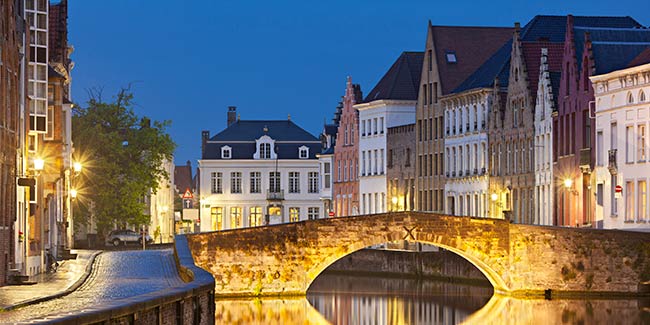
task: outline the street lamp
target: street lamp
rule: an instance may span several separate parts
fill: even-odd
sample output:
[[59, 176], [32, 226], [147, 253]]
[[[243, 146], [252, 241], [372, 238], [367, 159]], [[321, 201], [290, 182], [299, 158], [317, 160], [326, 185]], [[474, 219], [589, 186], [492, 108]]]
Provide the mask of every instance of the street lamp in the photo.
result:
[[391, 200], [392, 202], [392, 211], [396, 211], [398, 210], [397, 208], [398, 198], [395, 196], [393, 196]]
[[70, 176], [70, 187], [69, 194], [71, 199], [69, 208], [70, 212], [70, 220], [66, 224], [67, 236], [69, 249], [74, 247], [74, 228], [73, 201], [77, 198], [78, 192], [76, 188], [76, 182], [75, 178], [79, 175], [82, 169], [82, 165], [79, 161], [75, 161], [72, 165], [72, 172]]
[[33, 161], [34, 165], [34, 169], [38, 175], [44, 168], [44, 161], [43, 159], [39, 157], [40, 158], [35, 158]]
[[564, 180], [564, 184], [565, 188], [570, 189], [572, 187], [573, 181], [571, 178], [568, 178]]
[[73, 164], [73, 168], [74, 172], [78, 174], [80, 171], [81, 173], [82, 168], [82, 164], [79, 162], [74, 162]]

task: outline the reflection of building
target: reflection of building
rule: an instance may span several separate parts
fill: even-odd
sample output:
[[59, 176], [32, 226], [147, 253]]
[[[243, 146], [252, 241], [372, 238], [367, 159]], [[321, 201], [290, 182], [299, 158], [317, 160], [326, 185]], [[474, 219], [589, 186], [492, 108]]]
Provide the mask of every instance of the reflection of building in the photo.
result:
[[315, 155], [321, 151], [321, 142], [290, 120], [238, 120], [235, 107], [229, 107], [227, 128], [211, 138], [208, 131], [202, 131], [202, 158], [199, 162], [199, 184], [201, 231], [230, 229], [321, 218], [323, 210], [319, 192], [319, 162]]
[[411, 211], [415, 210], [414, 202], [415, 188], [415, 124], [404, 125], [388, 128], [387, 141], [387, 171], [386, 173], [388, 198], [387, 196], [388, 211]]
[[589, 77], [594, 86], [596, 106], [596, 144], [595, 148], [596, 164], [596, 220], [600, 227], [608, 229], [625, 229], [650, 231], [650, 198], [648, 194], [650, 181], [649, 177], [650, 165], [648, 131], [650, 120], [650, 47], [629, 64], [630, 67], [605, 74]]
[[337, 140], [334, 146], [334, 152], [333, 163], [331, 173], [333, 180], [333, 191], [332, 196], [334, 200], [334, 212], [335, 216], [349, 216], [359, 214], [359, 181], [358, 166], [359, 158], [358, 145], [359, 141], [358, 118], [358, 111], [352, 106], [362, 101], [362, 94], [360, 85], [352, 83], [351, 77], [347, 78], [345, 95], [343, 98], [343, 106], [339, 116], [337, 111], [338, 121]]
[[[403, 52], [368, 95], [363, 102], [353, 106], [359, 111], [359, 187], [361, 214], [384, 213], [388, 206], [387, 202], [386, 155], [387, 145], [386, 128], [415, 123], [415, 108], [423, 56], [423, 52]], [[344, 178], [349, 175], [344, 171]]]

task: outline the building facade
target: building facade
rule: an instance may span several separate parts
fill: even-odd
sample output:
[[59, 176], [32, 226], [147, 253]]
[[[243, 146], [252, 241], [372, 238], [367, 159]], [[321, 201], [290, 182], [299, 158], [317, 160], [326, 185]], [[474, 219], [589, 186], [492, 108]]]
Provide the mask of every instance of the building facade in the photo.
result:
[[174, 241], [174, 209], [175, 187], [173, 186], [175, 173], [173, 162], [165, 159], [162, 163], [169, 178], [160, 177], [158, 180], [158, 189], [152, 190], [148, 200], [148, 205], [146, 213], [150, 216], [150, 224], [147, 231], [155, 243], [170, 243]]
[[445, 110], [439, 99], [442, 96], [449, 94], [455, 89], [500, 48], [502, 44], [511, 37], [511, 28], [485, 27], [433, 26], [429, 22], [422, 69], [420, 75], [419, 95], [416, 110], [416, 189], [417, 193], [416, 200], [417, 209], [421, 211], [432, 211], [441, 213], [445, 211], [444, 191], [447, 180], [444, 173], [445, 162]]
[[387, 211], [387, 180], [386, 176], [387, 128], [415, 123], [415, 106], [417, 102], [418, 77], [422, 66], [423, 52], [404, 52], [400, 56], [368, 95], [363, 102], [354, 106], [359, 112], [359, 176], [360, 210], [362, 214], [382, 213]]
[[540, 71], [537, 90], [537, 95], [534, 114], [534, 123], [535, 132], [534, 136], [535, 196], [535, 206], [534, 217], [531, 223], [541, 225], [553, 225], [553, 211], [554, 207], [553, 196], [554, 181], [553, 174], [553, 152], [552, 148], [553, 140], [553, 114], [557, 114], [557, 95], [559, 86], [560, 72], [555, 72], [549, 71], [548, 58], [548, 48], [543, 48], [541, 54]]
[[650, 231], [650, 198], [648, 194], [650, 181], [650, 168], [648, 130], [650, 126], [650, 50], [646, 50], [646, 63], [600, 75], [590, 77], [595, 92], [596, 138], [595, 154], [596, 158], [595, 176], [596, 192], [596, 220], [602, 222], [602, 228]]
[[199, 162], [200, 227], [201, 231], [221, 230], [291, 222], [322, 218], [324, 211], [319, 192], [319, 162], [316, 156], [320, 151], [322, 142], [289, 120], [240, 120], [235, 118], [236, 110], [229, 110], [227, 128], [211, 138], [208, 131], [202, 131], [202, 158]]
[[387, 180], [387, 199], [388, 211], [415, 211], [415, 124], [407, 124], [399, 126], [387, 128], [386, 146], [387, 150], [386, 176]]
[[352, 83], [351, 77], [347, 77], [345, 94], [343, 97], [343, 104], [341, 113], [335, 117], [335, 121], [338, 121], [338, 127], [336, 135], [336, 141], [333, 147], [334, 151], [332, 159], [333, 161], [332, 169], [329, 173], [333, 179], [333, 187], [332, 191], [333, 205], [332, 210], [337, 217], [344, 216], [358, 215], [360, 210], [359, 207], [359, 178], [358, 166], [359, 158], [358, 154], [359, 134], [359, 120], [358, 112], [354, 107], [355, 104], [362, 102], [362, 94], [360, 85]]

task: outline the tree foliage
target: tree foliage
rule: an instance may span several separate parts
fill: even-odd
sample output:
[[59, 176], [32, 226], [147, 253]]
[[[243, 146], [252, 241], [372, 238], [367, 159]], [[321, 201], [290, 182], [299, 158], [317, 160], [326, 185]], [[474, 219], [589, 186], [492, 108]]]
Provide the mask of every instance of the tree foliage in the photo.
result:
[[75, 106], [72, 121], [72, 134], [76, 157], [84, 162], [83, 193], [82, 201], [91, 203], [81, 207], [80, 213], [75, 213], [75, 223], [86, 223], [89, 214], [87, 206], [91, 206], [99, 234], [104, 233], [115, 227], [124, 227], [128, 225], [150, 224], [149, 216], [145, 212], [146, 207], [144, 198], [157, 189], [160, 181], [170, 177], [163, 167], [164, 159], [171, 160], [176, 145], [166, 131], [171, 121], [152, 121], [146, 117], [138, 117], [133, 110], [133, 94], [127, 89], [122, 89], [117, 94], [113, 102], [104, 102], [99, 91], [92, 92], [86, 107]]

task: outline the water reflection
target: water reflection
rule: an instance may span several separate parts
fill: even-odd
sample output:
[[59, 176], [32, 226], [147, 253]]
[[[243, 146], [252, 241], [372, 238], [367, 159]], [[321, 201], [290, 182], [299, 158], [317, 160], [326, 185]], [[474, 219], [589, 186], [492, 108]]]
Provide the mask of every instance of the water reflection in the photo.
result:
[[314, 283], [305, 298], [279, 299], [216, 300], [216, 324], [429, 324], [637, 324], [650, 324], [650, 297], [639, 299], [593, 300], [524, 300], [492, 295], [491, 288], [426, 281], [400, 279], [346, 276], [323, 274]]

